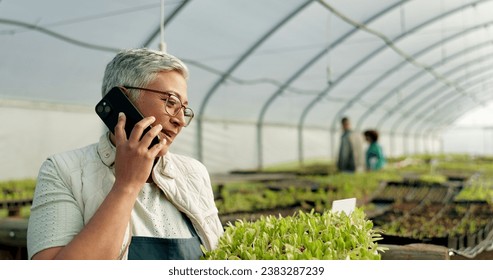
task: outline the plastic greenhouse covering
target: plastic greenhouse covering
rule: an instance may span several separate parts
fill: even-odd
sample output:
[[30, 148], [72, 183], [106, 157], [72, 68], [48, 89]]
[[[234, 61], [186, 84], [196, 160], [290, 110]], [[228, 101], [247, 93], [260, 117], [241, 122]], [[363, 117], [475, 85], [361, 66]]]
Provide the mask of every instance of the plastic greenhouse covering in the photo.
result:
[[106, 63], [121, 49], [139, 47], [158, 48], [163, 41], [168, 52], [182, 59], [190, 68], [189, 99], [196, 116], [191, 125], [183, 130], [171, 150], [200, 159], [213, 173], [245, 168], [260, 168], [273, 163], [334, 157], [340, 135], [340, 118], [348, 116], [356, 130], [375, 128], [381, 132], [381, 141], [388, 155], [440, 151], [440, 134], [460, 117], [492, 99], [491, 92], [493, 1], [449, 0], [415, 0], [411, 1], [381, 0], [364, 1], [358, 0], [212, 0], [120, 1], [2, 0], [0, 5], [0, 112], [2, 127], [0, 131], [3, 178], [35, 175], [42, 160], [49, 154], [96, 142], [103, 130], [103, 125], [94, 112], [94, 106], [101, 97], [101, 80]]

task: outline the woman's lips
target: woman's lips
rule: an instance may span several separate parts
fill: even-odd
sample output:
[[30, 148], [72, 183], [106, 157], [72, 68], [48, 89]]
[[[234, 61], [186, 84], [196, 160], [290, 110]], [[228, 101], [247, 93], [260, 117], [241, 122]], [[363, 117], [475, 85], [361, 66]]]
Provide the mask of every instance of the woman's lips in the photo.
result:
[[164, 130], [164, 129], [160, 131], [165, 135], [166, 139], [167, 137], [168, 142], [172, 142], [175, 137], [177, 133], [173, 132], [174, 131]]

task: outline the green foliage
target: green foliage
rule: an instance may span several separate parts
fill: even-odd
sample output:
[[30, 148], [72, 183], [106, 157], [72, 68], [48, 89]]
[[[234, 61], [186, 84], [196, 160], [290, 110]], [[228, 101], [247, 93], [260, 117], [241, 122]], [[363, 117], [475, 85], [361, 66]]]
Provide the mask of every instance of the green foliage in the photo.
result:
[[32, 198], [33, 196], [36, 183], [36, 179], [23, 179], [19, 180], [12, 180], [0, 182], [0, 200], [6, 200], [25, 199]]
[[412, 214], [399, 217], [383, 225], [379, 228], [383, 233], [389, 235], [419, 239], [440, 238], [451, 236], [459, 236], [475, 232], [486, 227], [491, 221], [491, 214], [493, 210], [493, 206], [487, 204], [451, 203], [450, 204], [438, 205], [438, 207], [442, 207], [439, 211], [433, 210], [433, 205], [416, 210]]
[[377, 260], [381, 258], [379, 252], [385, 249], [378, 246], [376, 242], [381, 239], [379, 233], [373, 229], [373, 223], [365, 218], [364, 212], [360, 209], [356, 209], [349, 216], [342, 212], [325, 211], [321, 214], [314, 211], [307, 213], [300, 211], [294, 215], [285, 217], [263, 216], [255, 222], [249, 222], [242, 220], [236, 221], [234, 225], [230, 222], [225, 229], [224, 235], [220, 238], [218, 247], [214, 250], [208, 251], [203, 248], [204, 254], [204, 259], [213, 260], [308, 260], [316, 259], [331, 260]]
[[304, 190], [290, 187], [280, 191], [273, 191], [266, 188], [264, 184], [260, 183], [234, 182], [226, 185], [221, 191], [220, 195], [222, 199], [215, 201], [220, 213], [250, 212], [258, 210], [269, 209], [279, 207], [284, 207], [292, 205], [296, 202], [298, 197], [303, 195]]
[[[36, 183], [36, 179], [22, 179], [18, 180], [12, 180], [0, 182], [0, 201], [30, 200], [33, 196]], [[30, 206], [28, 205], [20, 208], [20, 217], [27, 218], [30, 216]], [[8, 209], [0, 209], [0, 218], [7, 217], [8, 215]]]
[[447, 181], [447, 177], [441, 174], [423, 174], [419, 176], [419, 180], [423, 182], [430, 183], [443, 183]]
[[[243, 212], [247, 212], [284, 207], [288, 207], [294, 205], [301, 205], [305, 210], [309, 210], [314, 207], [316, 211], [320, 212], [330, 208], [333, 201], [350, 197], [354, 197], [359, 201], [366, 201], [384, 181], [398, 181], [403, 179], [400, 175], [392, 172], [382, 171], [377, 172], [353, 174], [339, 173], [321, 176], [319, 175], [299, 176], [291, 181], [287, 180], [281, 182], [277, 181], [264, 183], [254, 182], [231, 182], [225, 185], [221, 190], [220, 196], [222, 199], [217, 200], [216, 204], [221, 214]], [[275, 191], [270, 190], [267, 186], [284, 186]]]
[[480, 177], [472, 180], [460, 191], [454, 199], [456, 201], [477, 201], [482, 200], [487, 202], [493, 205], [493, 180]]
[[380, 172], [356, 173], [357, 174], [341, 173], [334, 174], [327, 176], [314, 176], [306, 177], [313, 181], [322, 184], [326, 184], [335, 187], [337, 190], [337, 199], [352, 197], [362, 198], [371, 194], [378, 188], [383, 181], [395, 181], [402, 180], [401, 176], [392, 172], [378, 171]]

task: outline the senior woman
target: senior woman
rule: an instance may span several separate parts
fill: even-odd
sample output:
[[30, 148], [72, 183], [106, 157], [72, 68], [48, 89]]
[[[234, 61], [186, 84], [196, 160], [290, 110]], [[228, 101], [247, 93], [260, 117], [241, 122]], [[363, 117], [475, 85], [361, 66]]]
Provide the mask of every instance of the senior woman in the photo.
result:
[[[129, 135], [124, 131], [126, 116], [120, 113], [114, 134], [109, 131], [103, 134], [98, 142], [83, 148], [54, 155], [45, 160], [39, 172], [28, 228], [27, 246], [29, 259], [199, 259], [202, 255], [201, 245], [210, 250], [215, 248], [223, 230], [214, 201], [209, 174], [204, 165], [192, 158], [171, 153], [169, 148], [183, 127], [187, 126], [193, 117], [193, 112], [188, 106], [187, 86], [188, 70], [184, 63], [172, 55], [147, 49], [130, 49], [119, 52], [107, 65], [104, 76], [102, 90], [103, 95], [116, 86], [120, 87], [145, 118], [137, 123]], [[161, 139], [159, 143], [150, 147], [151, 141], [157, 136]], [[144, 129], [151, 125], [152, 129], [144, 134]]]

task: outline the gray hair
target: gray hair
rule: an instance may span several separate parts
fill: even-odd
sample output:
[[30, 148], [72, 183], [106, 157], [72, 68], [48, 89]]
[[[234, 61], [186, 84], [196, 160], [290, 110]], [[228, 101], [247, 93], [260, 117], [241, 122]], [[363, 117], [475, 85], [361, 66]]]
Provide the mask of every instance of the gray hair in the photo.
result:
[[[124, 85], [138, 87], [145, 87], [154, 80], [157, 74], [164, 71], [177, 71], [187, 80], [189, 74], [187, 66], [179, 59], [169, 54], [162, 52], [145, 48], [138, 49], [129, 49], [120, 51], [107, 65], [104, 74], [102, 86], [102, 95], [104, 96], [112, 87]], [[139, 91], [129, 90], [130, 98], [135, 101], [138, 97]]]

